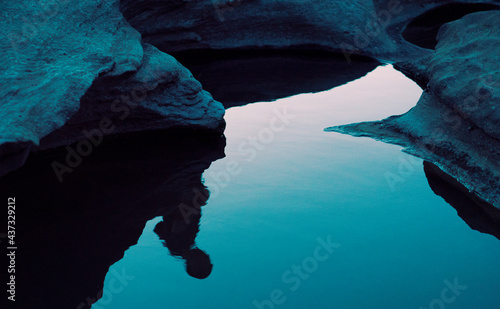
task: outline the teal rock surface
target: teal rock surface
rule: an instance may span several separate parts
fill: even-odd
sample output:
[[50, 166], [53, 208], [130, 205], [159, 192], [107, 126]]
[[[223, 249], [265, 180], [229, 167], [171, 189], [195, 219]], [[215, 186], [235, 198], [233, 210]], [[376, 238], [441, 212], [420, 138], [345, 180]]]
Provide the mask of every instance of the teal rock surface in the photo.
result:
[[500, 111], [500, 63], [497, 58], [500, 53], [500, 11], [472, 13], [459, 20], [443, 25], [439, 32], [436, 50], [432, 57], [418, 60], [416, 67], [422, 68], [420, 73], [427, 82], [423, 94], [415, 107], [403, 115], [390, 117], [384, 120], [331, 127], [325, 130], [360, 136], [368, 136], [379, 140], [404, 146], [406, 151], [432, 162], [462, 183], [469, 190], [496, 207], [500, 209]]

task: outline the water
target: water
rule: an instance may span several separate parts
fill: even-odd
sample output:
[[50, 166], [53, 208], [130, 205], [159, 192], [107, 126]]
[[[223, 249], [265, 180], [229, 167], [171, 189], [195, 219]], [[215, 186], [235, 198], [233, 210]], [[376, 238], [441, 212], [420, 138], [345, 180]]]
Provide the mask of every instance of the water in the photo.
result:
[[[129, 248], [121, 260], [112, 265], [104, 283], [104, 296], [92, 308], [332, 308], [500, 308], [500, 242], [495, 237], [470, 229], [452, 207], [430, 189], [422, 167], [422, 160], [403, 153], [400, 147], [377, 142], [367, 138], [358, 138], [322, 131], [326, 127], [354, 122], [380, 119], [409, 110], [422, 94], [419, 87], [389, 66], [378, 68], [364, 77], [328, 91], [312, 94], [303, 94], [270, 102], [261, 102], [226, 110], [226, 157], [215, 162], [204, 173], [205, 184], [212, 193], [207, 205], [202, 207], [202, 215], [196, 245], [210, 255], [213, 266], [212, 274], [202, 281], [188, 276], [182, 260], [172, 257], [153, 230], [161, 216], [149, 221], [136, 245]], [[117, 285], [116, 273], [127, 273], [127, 280]], [[388, 174], [402, 177], [403, 181], [395, 183], [388, 181]], [[320, 245], [326, 242], [334, 243], [327, 250]]]

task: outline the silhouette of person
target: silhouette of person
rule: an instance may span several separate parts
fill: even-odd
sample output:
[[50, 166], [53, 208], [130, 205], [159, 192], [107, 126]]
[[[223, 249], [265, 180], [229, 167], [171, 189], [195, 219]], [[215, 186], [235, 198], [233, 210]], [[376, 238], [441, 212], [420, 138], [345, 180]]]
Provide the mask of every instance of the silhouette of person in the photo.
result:
[[209, 194], [207, 189], [204, 186], [202, 191], [194, 190], [192, 191], [199, 193], [195, 195], [199, 198], [201, 192], [203, 197], [201, 203], [196, 203], [196, 196], [193, 200], [192, 206], [188, 206], [182, 202], [173, 212], [163, 216], [163, 220], [155, 226], [154, 231], [164, 242], [164, 246], [168, 248], [172, 256], [184, 259], [187, 273], [192, 277], [199, 279], [206, 279], [210, 274], [213, 267], [210, 258], [207, 253], [197, 247], [195, 243], [195, 239], [199, 230], [199, 224], [201, 217], [200, 206], [205, 205]]

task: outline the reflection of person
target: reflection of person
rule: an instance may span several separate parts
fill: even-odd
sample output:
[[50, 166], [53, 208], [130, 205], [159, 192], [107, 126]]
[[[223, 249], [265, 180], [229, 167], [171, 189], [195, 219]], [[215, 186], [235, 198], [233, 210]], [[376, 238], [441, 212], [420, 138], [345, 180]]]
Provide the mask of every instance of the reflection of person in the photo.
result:
[[[187, 273], [194, 278], [203, 279], [209, 276], [212, 270], [213, 266], [208, 255], [203, 251], [196, 247], [195, 239], [199, 230], [199, 223], [201, 218], [200, 205], [194, 205], [194, 208], [183, 203], [171, 213], [167, 215], [163, 216], [163, 221], [158, 223], [153, 231], [164, 241], [164, 245], [168, 248], [172, 256], [179, 257], [185, 260]], [[204, 187], [205, 198], [202, 204], [204, 205], [208, 196], [208, 191]], [[186, 206], [190, 208], [186, 212]]]

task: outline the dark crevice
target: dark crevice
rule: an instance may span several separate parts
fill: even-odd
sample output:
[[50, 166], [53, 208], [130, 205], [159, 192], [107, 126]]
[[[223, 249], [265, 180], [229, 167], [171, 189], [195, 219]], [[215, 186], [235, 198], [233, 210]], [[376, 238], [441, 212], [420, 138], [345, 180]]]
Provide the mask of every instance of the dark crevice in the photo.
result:
[[354, 62], [348, 63], [342, 54], [324, 51], [301, 49], [252, 49], [248, 50], [200, 50], [176, 53], [171, 54], [190, 70], [195, 78], [202, 83], [204, 89], [211, 93], [216, 100], [221, 102], [227, 108], [256, 102], [269, 101], [302, 93], [310, 93], [328, 90], [363, 76], [377, 67], [380, 63], [370, 58], [358, 56], [353, 58]]
[[[236, 59], [245, 59], [269, 57], [286, 56], [300, 58], [308, 58], [331, 59], [347, 61], [343, 54], [325, 50], [314, 46], [305, 46], [295, 46], [288, 49], [264, 48], [252, 48], [230, 49], [222, 49], [218, 50], [210, 49], [203, 49], [168, 53], [183, 63], [189, 64], [204, 63], [221, 60]], [[376, 61], [368, 56], [355, 55], [349, 56], [355, 61]]]
[[500, 10], [500, 6], [498, 5], [485, 3], [450, 3], [433, 9], [417, 17], [410, 22], [403, 31], [402, 35], [405, 40], [420, 47], [428, 49], [434, 49], [437, 44], [436, 37], [440, 27], [444, 24], [459, 19], [468, 14], [476, 12], [492, 10]]

